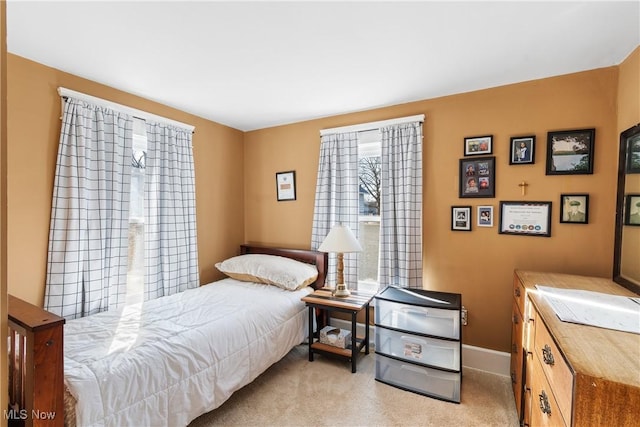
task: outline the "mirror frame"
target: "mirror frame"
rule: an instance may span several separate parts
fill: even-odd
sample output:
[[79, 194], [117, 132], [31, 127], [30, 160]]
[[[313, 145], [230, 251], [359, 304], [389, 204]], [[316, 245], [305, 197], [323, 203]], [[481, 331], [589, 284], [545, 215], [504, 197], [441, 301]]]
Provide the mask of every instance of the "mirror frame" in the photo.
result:
[[622, 238], [623, 234], [623, 220], [627, 157], [626, 159], [627, 149], [627, 140], [636, 135], [640, 134], [640, 123], [624, 131], [620, 134], [619, 161], [617, 188], [616, 211], [614, 249], [613, 272], [612, 277], [614, 281], [637, 294], [640, 295], [640, 285], [626, 279], [620, 275], [621, 269]]

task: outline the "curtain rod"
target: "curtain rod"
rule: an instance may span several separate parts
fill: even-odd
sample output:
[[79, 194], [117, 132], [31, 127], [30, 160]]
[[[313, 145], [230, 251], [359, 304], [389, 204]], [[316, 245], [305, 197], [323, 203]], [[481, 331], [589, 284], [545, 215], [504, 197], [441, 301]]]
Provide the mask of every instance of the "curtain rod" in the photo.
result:
[[171, 125], [185, 129], [194, 133], [195, 126], [187, 124], [160, 116], [137, 109], [116, 103], [103, 99], [75, 91], [62, 87], [58, 87], [58, 92], [61, 97], [70, 97], [85, 101], [129, 114], [137, 118], [144, 119]]
[[381, 127], [398, 124], [412, 122], [424, 122], [425, 114], [418, 115], [404, 117], [373, 122], [359, 124], [326, 129], [320, 130], [320, 136], [337, 133], [352, 132], [373, 130]]

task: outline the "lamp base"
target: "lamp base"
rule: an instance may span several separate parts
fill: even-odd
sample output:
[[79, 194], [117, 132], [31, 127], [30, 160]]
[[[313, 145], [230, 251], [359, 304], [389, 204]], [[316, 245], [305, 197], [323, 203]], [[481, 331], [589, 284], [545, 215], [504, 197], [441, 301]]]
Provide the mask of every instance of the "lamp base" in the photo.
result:
[[347, 297], [351, 295], [351, 294], [346, 285], [347, 284], [337, 284], [333, 294], [336, 297]]

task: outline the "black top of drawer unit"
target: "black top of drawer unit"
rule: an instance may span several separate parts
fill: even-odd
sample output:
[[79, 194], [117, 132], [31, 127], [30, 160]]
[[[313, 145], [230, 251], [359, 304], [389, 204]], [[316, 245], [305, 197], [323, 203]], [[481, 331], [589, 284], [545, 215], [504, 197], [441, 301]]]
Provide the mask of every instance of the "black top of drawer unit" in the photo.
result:
[[430, 307], [444, 309], [461, 310], [461, 294], [415, 289], [404, 288], [393, 286], [389, 286], [374, 296], [378, 299], [420, 306]]

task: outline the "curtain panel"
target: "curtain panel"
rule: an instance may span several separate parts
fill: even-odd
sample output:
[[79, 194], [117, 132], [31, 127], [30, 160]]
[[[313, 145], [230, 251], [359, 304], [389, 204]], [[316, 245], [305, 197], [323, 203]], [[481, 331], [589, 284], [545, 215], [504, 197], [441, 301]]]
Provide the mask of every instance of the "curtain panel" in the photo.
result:
[[133, 128], [132, 116], [67, 97], [64, 106], [52, 205], [44, 308], [69, 320], [107, 310], [125, 302], [126, 293], [128, 218], [130, 187], [130, 170]]
[[389, 126], [381, 128], [382, 141], [381, 174], [382, 187], [381, 192], [382, 205], [381, 211], [380, 262], [380, 284], [422, 289], [422, 123], [416, 122]]
[[[321, 139], [320, 153], [314, 210], [311, 247], [314, 251], [318, 248], [333, 226], [341, 223], [351, 229], [356, 237], [358, 236], [358, 139], [357, 131], [344, 133], [323, 135]], [[344, 277], [345, 281], [351, 289], [356, 289], [358, 281], [358, 260], [357, 253], [344, 253]], [[329, 254], [329, 259], [327, 283], [336, 284], [336, 254]]]
[[199, 286], [199, 279], [196, 225], [195, 180], [191, 131], [169, 125], [147, 122], [147, 149], [145, 179], [145, 300], [173, 294]]

